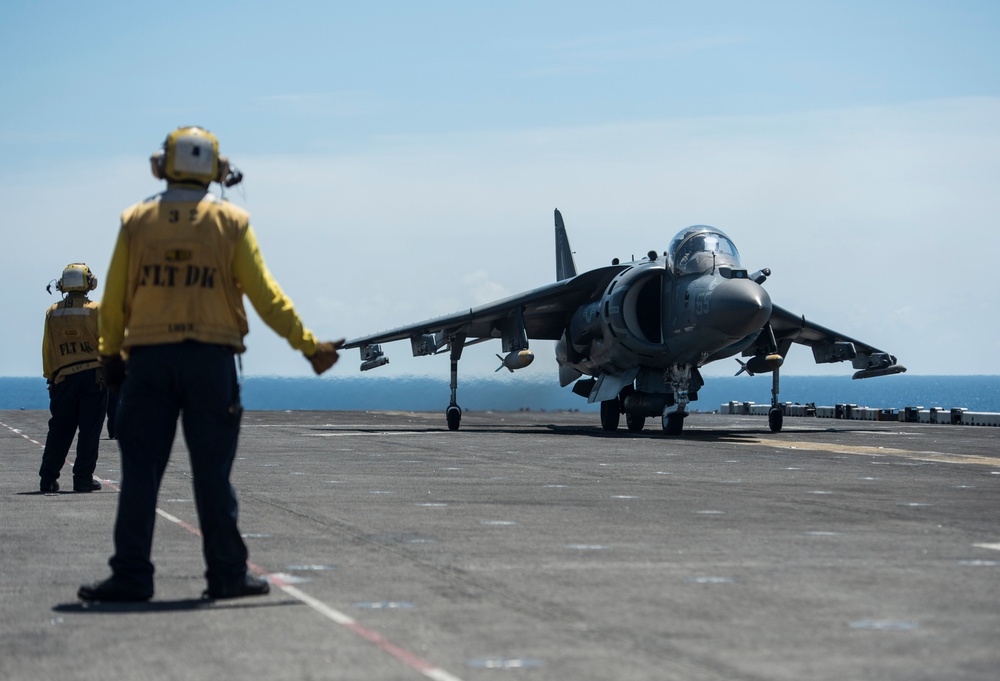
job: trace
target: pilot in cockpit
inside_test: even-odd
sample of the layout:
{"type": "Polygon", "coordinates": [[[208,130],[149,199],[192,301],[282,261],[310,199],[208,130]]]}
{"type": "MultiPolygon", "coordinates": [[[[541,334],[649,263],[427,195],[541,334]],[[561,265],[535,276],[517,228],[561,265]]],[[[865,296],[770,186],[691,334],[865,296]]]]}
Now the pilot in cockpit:
{"type": "Polygon", "coordinates": [[[677,238],[672,253],[672,261],[675,274],[680,276],[701,273],[722,265],[739,267],[739,256],[735,246],[727,237],[718,232],[706,231],[699,233],[691,234],[693,227],[677,238]]]}

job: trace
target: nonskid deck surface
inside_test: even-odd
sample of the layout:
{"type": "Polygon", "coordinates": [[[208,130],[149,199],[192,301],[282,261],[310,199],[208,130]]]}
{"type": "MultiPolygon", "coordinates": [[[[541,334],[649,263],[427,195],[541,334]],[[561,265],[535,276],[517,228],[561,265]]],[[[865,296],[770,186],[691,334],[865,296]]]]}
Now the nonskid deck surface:
{"type": "Polygon", "coordinates": [[[0,413],[0,503],[2,509],[0,678],[7,679],[420,679],[944,679],[994,680],[1000,660],[1000,440],[995,429],[918,424],[787,419],[783,433],[771,435],[763,418],[691,414],[680,438],[657,431],[604,433],[596,413],[466,412],[460,432],[448,432],[443,414],[391,412],[246,412],[234,476],[252,568],[272,579],[271,595],[214,603],[200,600],[204,572],[185,447],[180,433],[160,496],[155,544],[156,596],[148,604],[82,604],[74,597],[79,584],[107,576],[119,472],[116,442],[102,439],[98,472],[105,489],[91,494],[39,494],[37,472],[49,414],[42,411],[4,411],[0,413]]]}

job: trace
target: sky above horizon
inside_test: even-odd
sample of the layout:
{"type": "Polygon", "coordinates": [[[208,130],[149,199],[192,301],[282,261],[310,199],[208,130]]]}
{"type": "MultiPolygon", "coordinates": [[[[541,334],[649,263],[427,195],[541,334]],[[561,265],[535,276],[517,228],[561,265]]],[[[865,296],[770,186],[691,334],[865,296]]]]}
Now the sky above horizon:
{"type": "MultiPolygon", "coordinates": [[[[200,124],[218,135],[222,149],[247,177],[227,198],[248,209],[268,265],[311,329],[324,339],[355,337],[468,308],[543,285],[554,279],[553,208],[562,210],[579,271],[665,249],[674,234],[690,224],[714,224],[735,240],[747,269],[771,268],[767,288],[776,304],[886,350],[917,374],[997,374],[1000,328],[991,258],[1000,250],[1000,5],[993,2],[618,2],[474,3],[174,2],[168,10],[132,2],[12,2],[0,7],[0,82],[4,104],[0,109],[0,277],[9,300],[0,355],[0,376],[40,376],[43,311],[58,299],[44,290],[68,262],[87,261],[103,284],[123,208],[163,188],[149,173],[148,156],[177,125],[200,124]]],[[[243,369],[249,375],[309,376],[309,365],[252,314],[243,369]]],[[[378,375],[447,375],[448,357],[412,358],[406,342],[384,346],[392,361],[378,375]]],[[[498,341],[467,348],[460,373],[486,376],[497,367],[498,341]]],[[[851,375],[850,364],[816,365],[800,345],[788,357],[786,373],[851,375]]],[[[531,343],[538,359],[522,372],[555,374],[551,343],[531,343]]],[[[357,351],[349,351],[328,376],[357,373],[357,351]]],[[[704,369],[705,376],[735,374],[737,363],[729,359],[704,369]]]]}

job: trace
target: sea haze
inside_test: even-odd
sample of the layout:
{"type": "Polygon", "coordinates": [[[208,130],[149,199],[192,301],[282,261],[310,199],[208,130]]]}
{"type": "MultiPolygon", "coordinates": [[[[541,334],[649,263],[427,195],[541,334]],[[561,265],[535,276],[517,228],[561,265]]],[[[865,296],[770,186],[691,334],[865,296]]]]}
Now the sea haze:
{"type": "MultiPolygon", "coordinates": [[[[443,411],[448,404],[450,391],[447,377],[380,378],[376,376],[316,378],[243,377],[243,405],[250,410],[378,410],[443,411]]],[[[856,381],[847,376],[839,377],[782,376],[780,401],[798,403],[813,403],[819,406],[841,404],[900,409],[907,406],[955,408],[964,407],[973,411],[1000,412],[1000,376],[922,376],[904,374],[856,381]]],[[[595,410],[597,406],[572,393],[569,387],[560,388],[556,376],[497,375],[493,377],[470,377],[459,382],[458,403],[465,410],[595,410]]],[[[769,375],[710,378],[699,392],[699,400],[691,405],[692,410],[715,411],[722,404],[731,401],[766,403],[770,401],[771,379],[769,375]]],[[[48,409],[48,397],[44,379],[31,377],[0,377],[0,409],[48,409]]]]}

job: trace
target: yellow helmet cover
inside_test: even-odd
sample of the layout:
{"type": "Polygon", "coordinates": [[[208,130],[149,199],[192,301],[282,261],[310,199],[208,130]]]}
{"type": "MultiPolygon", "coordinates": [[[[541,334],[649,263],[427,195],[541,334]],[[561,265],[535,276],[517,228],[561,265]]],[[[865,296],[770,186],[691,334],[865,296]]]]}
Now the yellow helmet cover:
{"type": "Polygon", "coordinates": [[[168,135],[164,143],[165,164],[163,170],[166,179],[177,181],[195,181],[206,185],[219,178],[219,140],[209,131],[193,126],[179,128],[168,135]]]}
{"type": "Polygon", "coordinates": [[[97,278],[92,273],[87,265],[82,263],[73,263],[64,268],[62,275],[58,284],[57,289],[64,293],[75,292],[73,291],[86,292],[96,289],[97,284],[97,278]]]}

